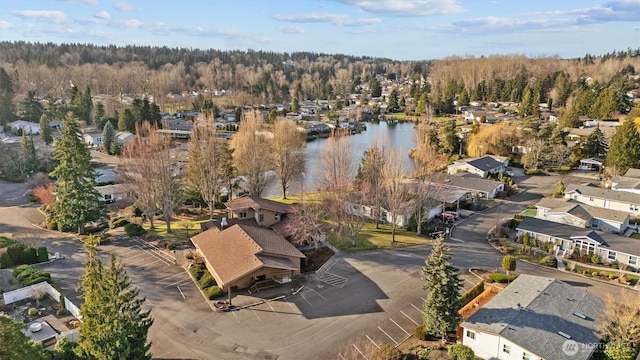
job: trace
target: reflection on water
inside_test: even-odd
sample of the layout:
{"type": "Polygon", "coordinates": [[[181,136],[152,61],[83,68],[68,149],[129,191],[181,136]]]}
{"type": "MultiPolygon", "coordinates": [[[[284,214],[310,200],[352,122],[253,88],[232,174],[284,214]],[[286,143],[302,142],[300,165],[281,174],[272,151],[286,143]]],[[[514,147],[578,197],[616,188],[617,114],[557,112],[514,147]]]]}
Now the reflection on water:
{"type": "MultiPolygon", "coordinates": [[[[354,141],[354,148],[353,157],[358,165],[361,161],[363,153],[377,140],[379,144],[384,144],[389,148],[394,148],[403,155],[405,168],[408,174],[411,172],[413,164],[407,154],[410,148],[415,147],[414,130],[414,123],[404,123],[388,124],[384,122],[378,123],[367,123],[367,130],[349,137],[350,141],[354,141]]],[[[319,169],[316,165],[319,160],[322,149],[327,146],[327,139],[317,139],[307,143],[306,149],[307,159],[304,182],[304,192],[312,192],[316,187],[316,181],[319,169]]],[[[263,196],[281,196],[282,192],[277,184],[272,184],[263,194],[263,196]]],[[[288,193],[292,194],[296,194],[300,193],[302,184],[300,175],[290,186],[288,193]]]]}

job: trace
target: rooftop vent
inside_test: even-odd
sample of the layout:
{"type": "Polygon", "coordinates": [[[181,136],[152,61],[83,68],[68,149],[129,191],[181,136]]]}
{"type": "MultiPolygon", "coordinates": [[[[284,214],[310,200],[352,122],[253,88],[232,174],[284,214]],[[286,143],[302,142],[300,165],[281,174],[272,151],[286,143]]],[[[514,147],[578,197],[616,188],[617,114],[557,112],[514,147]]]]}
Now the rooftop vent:
{"type": "Polygon", "coordinates": [[[517,310],[519,311],[523,309],[523,308],[520,303],[517,303],[517,310]]]}
{"type": "Polygon", "coordinates": [[[587,319],[587,316],[583,314],[578,312],[575,312],[572,314],[582,319],[587,319]]]}
{"type": "Polygon", "coordinates": [[[29,330],[33,333],[37,332],[42,330],[42,325],[40,322],[36,322],[29,325],[29,330]]]}
{"type": "Polygon", "coordinates": [[[567,339],[571,339],[571,336],[568,334],[561,331],[558,331],[558,335],[559,335],[567,339]]]}
{"type": "Polygon", "coordinates": [[[227,219],[226,217],[223,217],[220,224],[222,228],[224,228],[228,226],[227,219]]]}

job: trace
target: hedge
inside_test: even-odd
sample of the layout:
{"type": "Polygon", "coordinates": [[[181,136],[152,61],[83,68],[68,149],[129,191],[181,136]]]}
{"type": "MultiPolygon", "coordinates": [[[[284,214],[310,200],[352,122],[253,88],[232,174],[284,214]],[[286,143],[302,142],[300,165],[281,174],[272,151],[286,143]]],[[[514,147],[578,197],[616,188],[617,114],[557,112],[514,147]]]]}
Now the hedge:
{"type": "Polygon", "coordinates": [[[204,270],[201,265],[196,265],[189,267],[189,269],[188,269],[190,273],[196,281],[199,281],[203,275],[204,274],[204,270]]]}
{"type": "Polygon", "coordinates": [[[516,279],[517,275],[511,275],[507,276],[506,274],[498,273],[494,273],[489,275],[489,278],[490,282],[504,283],[511,282],[516,279]]]}
{"type": "Polygon", "coordinates": [[[14,265],[15,264],[34,264],[40,262],[48,261],[48,255],[46,247],[41,247],[37,249],[31,247],[27,247],[23,244],[17,244],[7,248],[7,253],[14,265]]]}
{"type": "Polygon", "coordinates": [[[39,247],[37,250],[37,258],[38,262],[45,262],[49,260],[49,256],[46,247],[39,247]]]}
{"type": "Polygon", "coordinates": [[[3,269],[8,268],[14,265],[15,264],[7,252],[0,254],[0,269],[3,269]]]}
{"type": "Polygon", "coordinates": [[[112,228],[116,228],[125,226],[129,224],[130,222],[125,218],[116,218],[112,223],[112,228]]]}
{"type": "Polygon", "coordinates": [[[464,306],[470,302],[484,291],[484,281],[482,281],[463,294],[461,298],[461,306],[464,306]]]}
{"type": "Polygon", "coordinates": [[[124,229],[128,236],[132,237],[141,235],[145,233],[144,229],[140,224],[130,223],[126,225],[125,224],[124,229]]]}
{"type": "Polygon", "coordinates": [[[223,292],[218,286],[214,285],[203,289],[203,291],[209,300],[215,299],[223,294],[223,292]]]}
{"type": "Polygon", "coordinates": [[[451,360],[475,360],[475,354],[471,348],[462,344],[452,344],[448,349],[448,355],[451,360]]]}
{"type": "Polygon", "coordinates": [[[540,260],[540,263],[541,265],[550,267],[557,268],[557,259],[554,257],[548,256],[546,256],[540,260]]]}
{"type": "Polygon", "coordinates": [[[204,290],[206,288],[216,285],[215,281],[214,280],[211,276],[209,272],[204,272],[204,273],[200,279],[198,280],[198,284],[200,288],[204,290]]]}

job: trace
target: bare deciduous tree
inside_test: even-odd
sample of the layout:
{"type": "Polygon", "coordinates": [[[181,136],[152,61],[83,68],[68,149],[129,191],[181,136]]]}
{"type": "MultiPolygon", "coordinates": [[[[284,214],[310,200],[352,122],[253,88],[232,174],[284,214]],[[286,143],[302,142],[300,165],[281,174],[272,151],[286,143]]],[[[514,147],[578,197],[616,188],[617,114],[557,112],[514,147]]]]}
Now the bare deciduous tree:
{"type": "Polygon", "coordinates": [[[323,240],[325,235],[323,220],[326,215],[326,209],[322,203],[316,202],[305,204],[304,207],[298,209],[295,213],[286,216],[290,216],[289,222],[291,231],[291,238],[293,243],[301,245],[313,244],[318,248],[319,242],[323,240]]]}
{"type": "Polygon", "coordinates": [[[597,327],[601,338],[612,342],[627,343],[635,350],[640,344],[640,303],[635,295],[632,295],[628,290],[615,297],[609,294],[605,295],[605,308],[601,314],[601,320],[597,327]]]}
{"type": "Polygon", "coordinates": [[[391,243],[395,243],[395,234],[397,227],[398,218],[406,212],[408,205],[408,194],[407,189],[402,182],[405,175],[403,167],[403,161],[402,154],[393,149],[388,152],[387,159],[382,170],[383,176],[382,186],[383,188],[383,203],[390,216],[390,222],[392,233],[391,243]]]}
{"type": "Polygon", "coordinates": [[[253,195],[259,196],[272,180],[271,168],[271,158],[272,140],[268,133],[264,132],[262,127],[263,121],[260,113],[254,112],[243,115],[238,132],[234,137],[232,141],[234,163],[239,175],[244,175],[246,178],[246,186],[248,191],[253,195]]]}
{"type": "Polygon", "coordinates": [[[283,196],[286,199],[287,190],[292,180],[304,171],[305,159],[305,134],[294,122],[283,119],[278,119],[275,123],[273,135],[272,162],[274,166],[274,170],[282,188],[283,196]]]}
{"type": "Polygon", "coordinates": [[[356,172],[357,166],[352,156],[354,147],[352,139],[348,137],[345,131],[341,130],[328,139],[328,145],[321,150],[318,166],[319,168],[319,176],[318,181],[319,185],[330,192],[344,190],[351,186],[356,172]]]}
{"type": "Polygon", "coordinates": [[[209,207],[209,218],[212,219],[218,195],[223,184],[223,171],[222,166],[226,161],[221,157],[229,155],[227,151],[222,151],[221,139],[217,138],[214,125],[205,127],[195,127],[192,131],[189,143],[189,161],[187,165],[186,180],[191,188],[197,190],[209,207]]]}

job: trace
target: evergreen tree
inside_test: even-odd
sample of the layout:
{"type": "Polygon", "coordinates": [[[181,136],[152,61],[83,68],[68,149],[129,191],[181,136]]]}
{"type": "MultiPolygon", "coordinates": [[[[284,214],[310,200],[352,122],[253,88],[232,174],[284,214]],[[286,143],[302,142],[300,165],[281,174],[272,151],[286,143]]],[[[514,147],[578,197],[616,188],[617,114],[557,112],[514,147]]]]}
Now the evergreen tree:
{"type": "Polygon", "coordinates": [[[41,346],[32,341],[29,337],[22,332],[25,327],[25,324],[16,322],[6,315],[0,315],[0,337],[2,340],[0,347],[0,359],[42,360],[49,358],[41,346]]]}
{"type": "Polygon", "coordinates": [[[94,119],[96,124],[98,128],[103,129],[105,122],[106,117],[106,113],[104,105],[102,102],[97,102],[94,113],[94,119]]]}
{"type": "Polygon", "coordinates": [[[28,90],[25,98],[22,103],[23,107],[23,118],[28,121],[33,122],[38,122],[40,119],[44,111],[41,103],[37,100],[35,90],[28,90]]]}
{"type": "Polygon", "coordinates": [[[93,123],[92,116],[93,108],[93,104],[92,100],[90,87],[86,86],[85,92],[81,94],[79,111],[80,119],[85,120],[89,124],[93,123]]]}
{"type": "Polygon", "coordinates": [[[26,165],[26,170],[31,172],[35,171],[38,167],[38,161],[35,146],[33,140],[32,134],[27,135],[24,131],[22,134],[21,145],[22,152],[23,152],[26,165]]]}
{"type": "Polygon", "coordinates": [[[50,123],[46,114],[43,114],[40,118],[40,123],[39,121],[40,129],[40,135],[41,139],[45,142],[46,145],[50,145],[53,141],[52,130],[50,123]]]}
{"type": "Polygon", "coordinates": [[[563,111],[560,116],[559,123],[561,127],[575,128],[579,126],[579,116],[575,106],[571,106],[563,111]]]}
{"type": "Polygon", "coordinates": [[[128,131],[135,134],[136,128],[136,120],[132,111],[132,110],[127,108],[119,115],[118,122],[118,131],[128,131]]]}
{"type": "Polygon", "coordinates": [[[300,110],[299,99],[299,95],[297,91],[298,90],[295,90],[293,95],[291,103],[291,111],[296,112],[300,110]]]}
{"type": "Polygon", "coordinates": [[[640,168],[640,135],[633,119],[628,117],[617,129],[611,140],[610,146],[605,161],[605,165],[610,168],[614,168],[617,173],[624,174],[628,168],[640,168]]]}
{"type": "Polygon", "coordinates": [[[607,119],[611,118],[611,114],[616,110],[617,103],[614,91],[611,87],[606,87],[608,88],[603,89],[595,100],[591,108],[590,117],[597,119],[607,119]]]}
{"type": "Polygon", "coordinates": [[[466,88],[463,88],[462,92],[460,93],[458,97],[457,104],[458,107],[463,106],[468,106],[470,102],[470,98],[466,88]]]}
{"type": "Polygon", "coordinates": [[[455,120],[451,119],[444,122],[444,125],[440,128],[439,141],[441,151],[449,156],[456,152],[459,149],[460,141],[459,137],[456,134],[456,124],[455,120]]]}
{"type": "Polygon", "coordinates": [[[582,146],[582,156],[586,158],[597,157],[605,157],[608,149],[608,145],[607,140],[605,136],[598,126],[586,139],[582,146]]]}
{"type": "Polygon", "coordinates": [[[15,96],[13,82],[11,78],[4,69],[3,67],[0,67],[0,125],[4,125],[15,120],[15,105],[13,102],[14,94],[15,96]]]}
{"type": "Polygon", "coordinates": [[[380,84],[376,78],[374,77],[370,85],[371,97],[373,98],[377,98],[381,96],[382,94],[382,88],[380,84]]]}
{"type": "Polygon", "coordinates": [[[399,111],[400,107],[399,108],[398,95],[398,91],[395,89],[393,89],[390,94],[389,97],[387,105],[388,106],[388,110],[390,113],[394,113],[399,111]]]}
{"type": "Polygon", "coordinates": [[[58,225],[58,230],[67,231],[76,228],[82,234],[85,223],[99,218],[101,209],[100,196],[95,188],[95,173],[91,165],[91,155],[87,146],[79,136],[80,128],[76,117],[69,112],[63,122],[63,128],[61,132],[61,139],[56,144],[53,155],[58,164],[51,174],[56,180],[56,201],[52,206],[50,215],[58,225]]]}
{"type": "Polygon", "coordinates": [[[111,153],[112,148],[112,144],[115,142],[117,145],[116,133],[111,122],[107,122],[104,127],[102,135],[103,139],[103,147],[105,151],[109,154],[113,155],[112,151],[111,153]]]}
{"type": "Polygon", "coordinates": [[[84,358],[101,360],[116,359],[151,359],[149,352],[150,344],[147,340],[148,329],[154,323],[149,311],[142,311],[141,307],[145,300],[139,297],[138,290],[132,287],[123,264],[117,263],[112,253],[109,268],[105,269],[95,249],[95,239],[90,236],[85,242],[85,247],[88,253],[88,259],[85,263],[85,273],[82,278],[80,289],[84,302],[81,307],[83,322],[76,350],[77,355],[84,358]]]}
{"type": "Polygon", "coordinates": [[[442,341],[445,342],[447,332],[455,331],[460,320],[460,316],[458,312],[461,307],[460,296],[460,291],[462,288],[462,281],[459,277],[454,267],[450,263],[451,257],[449,249],[444,243],[444,238],[441,237],[435,240],[433,248],[422,269],[423,288],[426,292],[425,300],[423,306],[424,314],[423,323],[427,332],[432,335],[441,337],[442,341]]]}
{"type": "Polygon", "coordinates": [[[564,72],[560,72],[556,78],[555,83],[555,93],[556,91],[555,103],[560,106],[565,106],[568,98],[570,94],[570,83],[567,77],[564,72]]]}
{"type": "Polygon", "coordinates": [[[528,117],[533,115],[533,104],[534,96],[530,87],[526,86],[522,99],[518,107],[518,114],[521,119],[528,117]]]}

